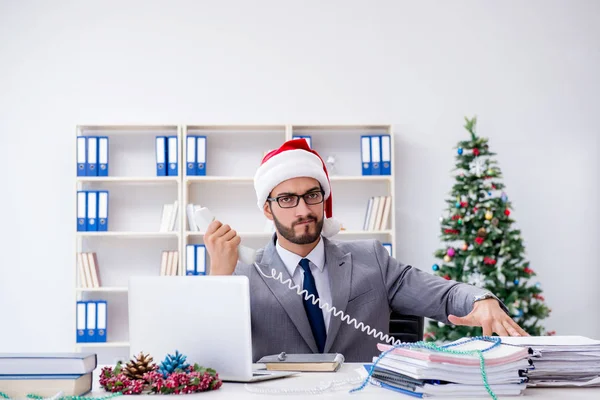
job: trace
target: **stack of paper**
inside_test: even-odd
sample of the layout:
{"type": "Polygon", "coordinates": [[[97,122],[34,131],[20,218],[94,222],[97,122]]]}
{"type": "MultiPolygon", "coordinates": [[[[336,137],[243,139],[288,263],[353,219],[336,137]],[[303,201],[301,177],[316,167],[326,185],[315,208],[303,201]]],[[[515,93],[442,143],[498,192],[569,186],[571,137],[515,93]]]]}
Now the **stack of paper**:
{"type": "MultiPolygon", "coordinates": [[[[397,347],[380,358],[374,356],[373,363],[363,366],[369,372],[377,360],[370,382],[376,385],[417,397],[432,396],[449,396],[460,397],[485,396],[490,394],[485,386],[478,354],[468,355],[458,355],[429,349],[407,348],[397,347]]],[[[489,387],[496,396],[513,396],[521,395],[527,384],[527,373],[531,366],[529,348],[501,344],[488,351],[483,352],[485,373],[489,387]]],[[[483,350],[492,346],[494,342],[464,338],[451,344],[457,344],[446,348],[451,351],[467,352],[475,350],[483,350]]],[[[379,344],[378,349],[383,352],[393,347],[386,344],[379,344]]]]}
{"type": "Polygon", "coordinates": [[[508,343],[533,349],[538,354],[533,359],[534,369],[529,372],[530,381],[527,385],[532,387],[555,386],[600,386],[600,341],[580,336],[533,336],[529,337],[502,337],[503,343],[508,343]]]}

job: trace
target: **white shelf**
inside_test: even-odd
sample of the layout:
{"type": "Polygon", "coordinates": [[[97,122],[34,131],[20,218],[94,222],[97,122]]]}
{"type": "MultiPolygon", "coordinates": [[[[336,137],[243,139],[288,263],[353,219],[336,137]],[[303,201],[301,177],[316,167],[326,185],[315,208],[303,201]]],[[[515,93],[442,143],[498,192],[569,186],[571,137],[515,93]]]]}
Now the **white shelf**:
{"type": "MultiPolygon", "coordinates": [[[[240,237],[249,237],[260,238],[264,237],[266,238],[271,237],[273,233],[269,232],[259,232],[257,231],[253,232],[249,231],[247,232],[237,232],[240,237]]],[[[205,232],[201,232],[190,231],[186,232],[186,236],[190,237],[194,237],[203,236],[205,232]]]]}
{"type": "MultiPolygon", "coordinates": [[[[237,177],[233,176],[189,176],[185,178],[187,184],[191,183],[204,182],[208,183],[213,182],[217,182],[221,183],[226,182],[254,183],[254,177],[245,177],[241,176],[237,177]]],[[[334,175],[329,177],[332,182],[343,181],[351,182],[370,181],[391,181],[392,177],[389,175],[380,175],[350,176],[334,175]]]]}
{"type": "Polygon", "coordinates": [[[342,181],[358,182],[363,181],[391,181],[392,177],[389,175],[375,175],[353,176],[348,176],[334,175],[329,177],[331,182],[342,181]]]}
{"type": "Polygon", "coordinates": [[[76,343],[76,347],[83,348],[100,347],[104,348],[121,347],[127,347],[131,346],[129,342],[121,341],[123,342],[113,342],[81,343],[76,343]]]}
{"type": "Polygon", "coordinates": [[[337,234],[343,236],[365,235],[392,235],[392,230],[374,231],[352,230],[347,230],[345,231],[341,231],[337,234]]]}
{"type": "Polygon", "coordinates": [[[88,183],[92,182],[111,183],[111,182],[118,183],[177,183],[179,178],[175,176],[159,177],[155,176],[155,177],[150,176],[148,177],[78,177],[77,180],[78,183],[88,183]]]}
{"type": "MultiPolygon", "coordinates": [[[[357,235],[355,236],[364,235],[392,235],[392,230],[374,231],[350,230],[342,230],[337,234],[343,236],[350,236],[357,235]]],[[[249,237],[260,238],[264,237],[268,238],[272,236],[274,232],[253,232],[250,231],[246,232],[237,232],[240,237],[249,237]]],[[[190,237],[203,236],[205,232],[197,232],[187,231],[186,236],[190,237]]]]}
{"type": "Polygon", "coordinates": [[[253,183],[254,177],[245,177],[241,176],[237,177],[233,176],[189,176],[185,178],[187,183],[204,182],[234,182],[253,183]]]}
{"type": "Polygon", "coordinates": [[[179,232],[146,232],[124,231],[112,231],[98,232],[85,231],[81,232],[77,232],[77,237],[102,237],[137,238],[175,238],[179,236],[179,232]]]}
{"type": "Polygon", "coordinates": [[[101,133],[102,134],[109,134],[117,136],[128,135],[132,134],[135,135],[153,135],[162,134],[166,132],[171,132],[175,135],[179,129],[178,125],[142,125],[144,124],[137,125],[134,124],[130,125],[79,125],[78,128],[82,135],[95,134],[101,133]]]}
{"type": "Polygon", "coordinates": [[[110,292],[115,293],[124,292],[128,292],[128,287],[100,287],[98,288],[77,288],[75,289],[79,292],[103,292],[107,293],[110,292]]]}

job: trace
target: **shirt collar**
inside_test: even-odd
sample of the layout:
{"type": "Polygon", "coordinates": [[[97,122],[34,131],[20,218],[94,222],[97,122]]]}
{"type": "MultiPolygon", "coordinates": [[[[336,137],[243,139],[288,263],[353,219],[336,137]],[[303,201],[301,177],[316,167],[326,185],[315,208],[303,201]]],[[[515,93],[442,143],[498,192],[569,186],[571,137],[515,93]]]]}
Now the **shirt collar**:
{"type": "Polygon", "coordinates": [[[324,244],[323,239],[319,236],[319,241],[317,245],[306,257],[302,257],[282,247],[277,240],[276,245],[276,249],[278,254],[291,276],[293,276],[296,268],[302,258],[306,258],[322,272],[324,271],[325,257],[324,244]]]}

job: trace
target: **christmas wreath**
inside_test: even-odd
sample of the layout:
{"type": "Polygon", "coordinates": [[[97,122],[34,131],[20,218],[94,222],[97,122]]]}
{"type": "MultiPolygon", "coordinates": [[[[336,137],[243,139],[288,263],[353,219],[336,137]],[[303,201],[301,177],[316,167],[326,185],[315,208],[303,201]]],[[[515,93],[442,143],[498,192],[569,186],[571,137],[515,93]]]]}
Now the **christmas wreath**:
{"type": "Polygon", "coordinates": [[[110,367],[103,367],[100,374],[100,385],[106,391],[125,395],[136,394],[187,394],[219,389],[223,385],[217,373],[214,369],[201,367],[196,362],[193,366],[186,363],[186,356],[176,351],[174,355],[168,354],[160,365],[156,365],[150,355],[141,353],[124,365],[119,361],[114,368],[110,367]]]}

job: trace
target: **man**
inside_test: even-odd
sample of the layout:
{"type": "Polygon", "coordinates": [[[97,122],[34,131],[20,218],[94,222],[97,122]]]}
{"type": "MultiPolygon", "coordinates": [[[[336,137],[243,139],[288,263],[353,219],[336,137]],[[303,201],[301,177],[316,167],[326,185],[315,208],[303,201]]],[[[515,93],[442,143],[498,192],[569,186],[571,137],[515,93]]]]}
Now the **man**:
{"type": "Polygon", "coordinates": [[[265,355],[285,353],[341,352],[349,362],[367,362],[379,353],[375,345],[383,340],[341,320],[342,315],[336,316],[324,311],[275,279],[270,279],[273,269],[311,294],[359,322],[387,335],[389,329],[389,317],[392,310],[401,314],[418,315],[457,325],[483,326],[483,335],[519,336],[527,334],[505,313],[506,308],[490,293],[473,286],[443,279],[394,260],[378,240],[335,241],[327,238],[339,232],[339,225],[332,217],[332,200],[330,184],[325,165],[319,155],[308,147],[304,139],[290,140],[265,156],[255,175],[254,182],[258,205],[268,219],[274,222],[277,231],[266,247],[258,251],[256,265],[245,265],[238,261],[237,247],[241,239],[230,226],[214,220],[209,226],[203,238],[211,258],[210,275],[244,275],[249,278],[251,298],[253,357],[254,361],[265,355]]]}

